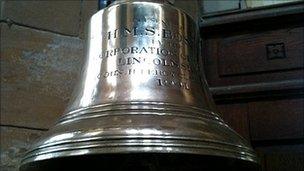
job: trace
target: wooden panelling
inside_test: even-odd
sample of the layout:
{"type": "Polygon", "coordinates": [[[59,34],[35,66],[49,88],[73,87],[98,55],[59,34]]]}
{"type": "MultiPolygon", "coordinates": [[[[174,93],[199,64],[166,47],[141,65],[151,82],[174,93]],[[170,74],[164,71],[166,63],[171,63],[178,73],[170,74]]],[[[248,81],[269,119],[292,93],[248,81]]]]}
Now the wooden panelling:
{"type": "Polygon", "coordinates": [[[261,160],[263,171],[303,171],[304,167],[303,163],[304,159],[304,101],[303,97],[304,91],[304,43],[303,2],[282,7],[272,8],[268,12],[264,9],[236,12],[214,16],[205,16],[201,23],[201,34],[203,38],[202,59],[204,66],[204,72],[213,95],[223,118],[230,126],[244,137],[251,140],[252,145],[254,146],[261,160]]]}
{"type": "Polygon", "coordinates": [[[218,60],[218,67],[220,76],[224,76],[265,72],[298,69],[303,68],[303,56],[304,52],[303,47],[303,35],[304,30],[301,26],[297,28],[285,29],[269,31],[260,33],[240,35],[228,37],[219,42],[218,53],[219,53],[218,60]]]}
{"type": "Polygon", "coordinates": [[[304,126],[303,128],[304,123],[303,112],[304,112],[303,108],[303,99],[285,99],[287,100],[264,101],[256,102],[252,102],[248,104],[248,111],[250,126],[250,132],[252,140],[256,141],[257,140],[264,140],[287,139],[296,139],[304,137],[304,126]]]}
{"type": "Polygon", "coordinates": [[[304,58],[303,56],[304,52],[303,48],[304,42],[303,27],[295,26],[290,28],[278,29],[270,31],[248,32],[238,34],[234,33],[210,37],[205,39],[203,49],[205,68],[206,77],[210,86],[213,87],[218,87],[240,85],[246,89],[246,85],[264,83],[286,82],[287,81],[303,80],[304,75],[303,68],[304,58]]]}
{"type": "Polygon", "coordinates": [[[304,169],[304,162],[303,164],[304,158],[304,145],[282,145],[280,146],[259,147],[255,149],[262,157],[260,158],[263,167],[263,171],[303,171],[304,169]]]}
{"type": "Polygon", "coordinates": [[[247,104],[230,104],[228,105],[219,105],[217,106],[220,113],[225,122],[238,133],[242,136],[248,140],[250,140],[249,137],[249,129],[247,113],[247,104]]]}
{"type": "MultiPolygon", "coordinates": [[[[303,1],[299,0],[293,0],[297,2],[291,3],[285,3],[280,5],[270,6],[266,6],[262,8],[250,8],[244,9],[237,11],[234,10],[230,11],[224,11],[208,14],[202,13],[202,19],[199,23],[204,33],[209,32],[225,31],[229,30],[230,31],[234,31],[238,28],[243,29],[245,25],[245,27],[249,26],[250,29],[262,29],[265,27],[250,27],[255,26],[263,24],[267,24],[273,26],[272,23],[275,22],[280,22],[280,23],[284,22],[284,24],[277,26],[285,26],[287,22],[294,21],[303,18],[303,1]],[[232,25],[234,27],[228,27],[232,25]]],[[[245,4],[245,0],[241,0],[241,6],[245,4]]],[[[234,2],[228,1],[230,6],[234,2]]],[[[220,8],[218,7],[212,7],[215,8],[220,8]]],[[[215,0],[208,0],[213,1],[215,0]]]]}
{"type": "Polygon", "coordinates": [[[303,166],[304,157],[304,153],[290,153],[286,154],[277,154],[267,155],[265,159],[266,164],[265,169],[268,171],[303,171],[304,165],[303,166]]]}

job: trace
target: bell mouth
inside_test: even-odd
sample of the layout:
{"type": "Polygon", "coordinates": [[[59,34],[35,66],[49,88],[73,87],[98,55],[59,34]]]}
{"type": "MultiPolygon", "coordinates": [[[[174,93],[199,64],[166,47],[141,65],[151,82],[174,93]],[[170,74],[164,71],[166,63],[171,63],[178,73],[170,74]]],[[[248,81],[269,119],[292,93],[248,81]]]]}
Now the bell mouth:
{"type": "Polygon", "coordinates": [[[88,170],[92,171],[96,170],[117,171],[129,170],[152,171],[196,171],[209,170],[207,171],[216,170],[251,171],[259,171],[259,164],[254,162],[247,161],[233,158],[214,156],[190,154],[172,153],[128,153],[126,154],[101,154],[95,155],[75,156],[56,158],[38,161],[33,162],[22,165],[19,171],[44,171],[67,170],[88,170]]]}
{"type": "MultiPolygon", "coordinates": [[[[133,105],[119,106],[125,110],[113,110],[113,105],[109,112],[106,107],[95,111],[82,111],[81,117],[76,119],[73,117],[64,118],[43,137],[41,139],[32,150],[27,153],[22,162],[21,171],[60,170],[76,168],[75,169],[83,168],[83,170],[95,170],[96,167],[99,170],[132,170],[139,168],[138,170],[184,170],[216,170],[229,168],[229,170],[256,170],[258,164],[258,160],[254,152],[246,141],[238,135],[219,119],[214,115],[207,111],[195,108],[176,106],[172,107],[162,104],[161,110],[154,106],[150,107],[140,104],[131,104],[133,105]],[[141,111],[144,107],[145,112],[141,111]]],[[[80,116],[79,112],[76,116],[80,116]]]]}

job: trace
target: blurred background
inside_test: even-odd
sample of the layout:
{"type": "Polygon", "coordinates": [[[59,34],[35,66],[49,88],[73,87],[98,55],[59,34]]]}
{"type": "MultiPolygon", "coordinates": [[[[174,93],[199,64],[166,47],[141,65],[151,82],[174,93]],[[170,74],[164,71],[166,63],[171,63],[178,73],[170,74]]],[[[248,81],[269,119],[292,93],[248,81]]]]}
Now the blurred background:
{"type": "MultiPolygon", "coordinates": [[[[302,0],[175,0],[174,4],[185,11],[199,22],[203,42],[202,55],[200,64],[206,74],[207,80],[219,110],[227,123],[250,142],[257,151],[261,159],[263,170],[268,171],[304,171],[304,134],[303,99],[304,81],[303,66],[304,26],[303,22],[304,4],[302,0]]],[[[1,171],[13,171],[18,170],[18,163],[23,154],[38,137],[50,128],[63,112],[67,104],[82,64],[84,45],[84,32],[86,24],[91,15],[98,11],[98,0],[5,0],[0,1],[1,70],[1,171]]]]}

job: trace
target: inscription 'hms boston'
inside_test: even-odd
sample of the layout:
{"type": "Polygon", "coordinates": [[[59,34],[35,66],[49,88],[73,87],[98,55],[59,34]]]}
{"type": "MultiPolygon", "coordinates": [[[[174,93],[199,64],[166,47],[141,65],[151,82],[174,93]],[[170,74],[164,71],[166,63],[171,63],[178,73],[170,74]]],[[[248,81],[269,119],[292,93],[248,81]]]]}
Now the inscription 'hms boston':
{"type": "Polygon", "coordinates": [[[193,43],[192,38],[192,36],[188,38],[189,37],[186,37],[182,34],[178,32],[173,32],[173,31],[168,29],[164,29],[164,28],[159,30],[153,27],[135,27],[135,26],[130,28],[123,26],[125,27],[118,28],[107,32],[106,35],[106,36],[108,40],[113,39],[126,37],[131,36],[135,37],[138,36],[159,36],[163,39],[168,39],[180,42],[183,42],[189,45],[193,43]]]}

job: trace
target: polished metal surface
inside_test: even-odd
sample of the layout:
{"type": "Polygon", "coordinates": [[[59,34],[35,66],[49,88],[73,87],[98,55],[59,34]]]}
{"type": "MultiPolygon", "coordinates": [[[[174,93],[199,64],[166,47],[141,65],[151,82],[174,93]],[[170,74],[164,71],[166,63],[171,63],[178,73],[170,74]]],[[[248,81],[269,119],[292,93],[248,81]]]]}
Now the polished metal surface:
{"type": "Polygon", "coordinates": [[[248,165],[256,165],[257,161],[256,155],[248,143],[225,124],[215,111],[214,105],[208,91],[207,85],[201,75],[198,67],[199,47],[199,38],[198,27],[195,21],[184,12],[168,4],[149,2],[140,2],[135,1],[115,3],[93,15],[89,23],[86,59],[82,72],[82,76],[76,89],[70,105],[60,120],[26,155],[22,163],[22,169],[26,170],[30,166],[36,168],[35,164],[61,158],[108,154],[184,154],[225,158],[235,161],[244,161],[248,165]]]}

